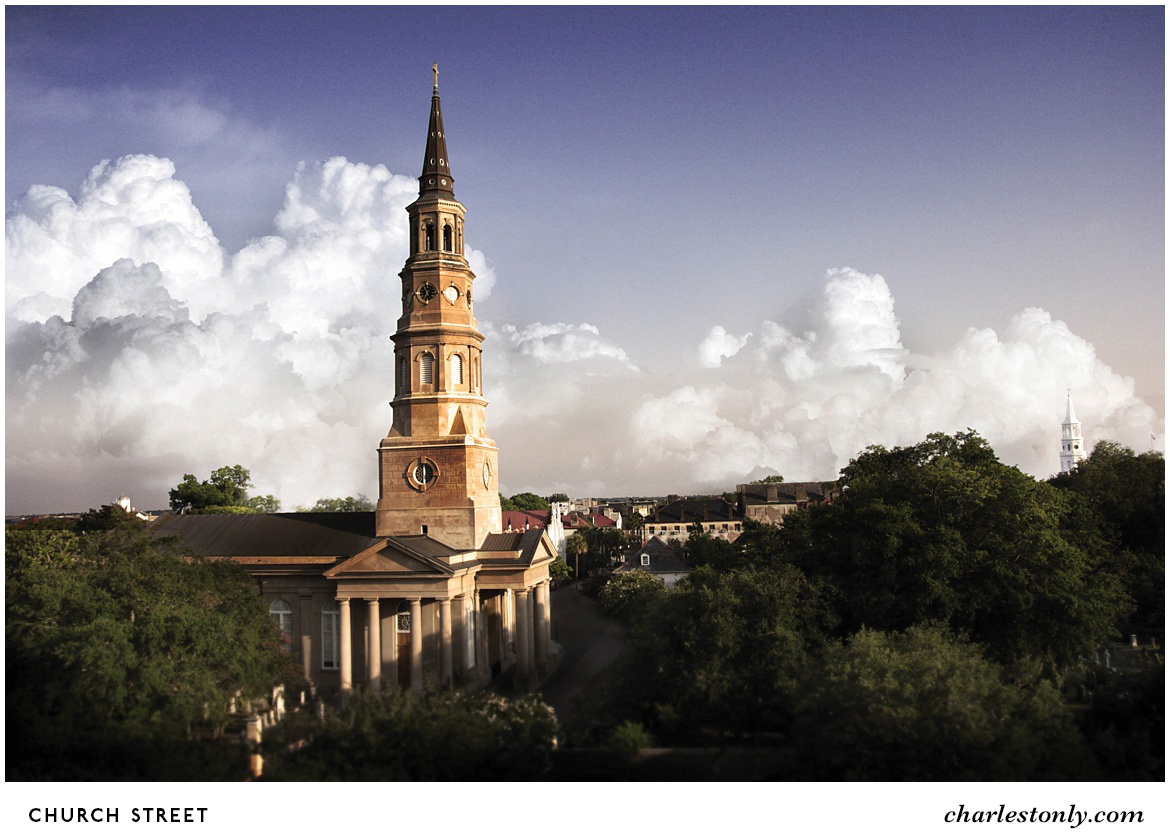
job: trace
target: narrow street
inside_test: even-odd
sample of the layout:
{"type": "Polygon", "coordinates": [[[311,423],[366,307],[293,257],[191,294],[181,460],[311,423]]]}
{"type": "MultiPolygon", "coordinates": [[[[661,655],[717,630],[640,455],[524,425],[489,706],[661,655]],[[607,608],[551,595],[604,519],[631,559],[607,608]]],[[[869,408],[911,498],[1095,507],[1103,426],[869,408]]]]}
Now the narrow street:
{"type": "Polygon", "coordinates": [[[566,725],[581,711],[577,700],[588,683],[620,654],[625,645],[623,630],[617,622],[601,615],[594,600],[583,595],[572,585],[555,591],[551,598],[553,640],[563,647],[563,657],[560,666],[540,688],[545,701],[555,709],[560,720],[566,725]]]}

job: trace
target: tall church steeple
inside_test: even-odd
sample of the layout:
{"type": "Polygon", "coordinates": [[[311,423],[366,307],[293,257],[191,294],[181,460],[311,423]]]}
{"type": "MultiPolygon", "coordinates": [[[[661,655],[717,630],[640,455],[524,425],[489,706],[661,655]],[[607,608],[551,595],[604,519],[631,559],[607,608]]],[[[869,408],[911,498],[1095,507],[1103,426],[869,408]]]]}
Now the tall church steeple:
{"type": "Polygon", "coordinates": [[[1078,464],[1086,458],[1084,442],[1081,433],[1081,426],[1075,415],[1071,398],[1071,390],[1067,396],[1066,418],[1062,424],[1062,433],[1060,457],[1060,472],[1064,473],[1075,469],[1078,464]]]}
{"type": "Polygon", "coordinates": [[[441,111],[438,84],[438,69],[436,63],[432,68],[434,75],[434,84],[427,140],[422,173],[419,178],[420,186],[420,195],[426,192],[436,192],[453,199],[453,178],[451,174],[441,111]]]}
{"type": "Polygon", "coordinates": [[[395,334],[395,390],[392,427],[379,446],[380,490],[376,521],[378,535],[426,534],[452,547],[468,550],[480,547],[486,534],[503,530],[498,494],[497,447],[487,435],[481,370],[482,336],[473,314],[473,274],[464,255],[464,206],[455,199],[438,92],[437,65],[419,197],[408,208],[411,252],[401,272],[402,310],[395,334]]]}

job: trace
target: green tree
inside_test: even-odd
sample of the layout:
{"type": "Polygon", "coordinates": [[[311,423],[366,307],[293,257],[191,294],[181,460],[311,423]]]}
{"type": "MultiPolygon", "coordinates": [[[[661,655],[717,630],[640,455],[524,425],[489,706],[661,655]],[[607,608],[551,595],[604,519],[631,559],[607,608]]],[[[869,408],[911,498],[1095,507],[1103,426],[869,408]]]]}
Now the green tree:
{"type": "Polygon", "coordinates": [[[567,503],[570,499],[566,493],[555,493],[545,498],[546,501],[550,504],[558,502],[567,503]]]}
{"type": "Polygon", "coordinates": [[[527,492],[513,495],[510,499],[515,510],[533,511],[536,510],[548,510],[550,507],[548,502],[543,498],[531,492],[527,492]]]}
{"type": "Polygon", "coordinates": [[[784,483],[784,477],[778,473],[774,475],[769,475],[761,479],[753,481],[753,484],[784,483]]]}
{"type": "Polygon", "coordinates": [[[280,501],[272,495],[268,494],[249,498],[247,505],[254,509],[260,513],[273,514],[279,512],[280,508],[280,501]]]}
{"type": "Polygon", "coordinates": [[[614,573],[601,589],[598,598],[598,604],[602,612],[613,618],[621,618],[633,608],[644,604],[643,600],[664,592],[665,588],[661,580],[642,570],[636,570],[629,572],[614,573]]]}
{"type": "Polygon", "coordinates": [[[549,574],[554,584],[558,586],[570,581],[573,577],[573,571],[564,560],[558,557],[552,563],[549,568],[549,574]]]}
{"type": "Polygon", "coordinates": [[[375,507],[373,502],[365,494],[359,494],[356,498],[351,496],[343,498],[319,498],[313,507],[299,507],[297,511],[308,512],[366,512],[373,511],[375,507]]]}
{"type": "Polygon", "coordinates": [[[175,513],[248,513],[258,511],[248,504],[247,488],[251,487],[251,478],[249,470],[237,465],[215,469],[208,480],[198,481],[192,474],[185,474],[182,483],[169,491],[170,507],[175,513]]]}
{"type": "Polygon", "coordinates": [[[977,647],[953,638],[937,626],[915,626],[900,634],[863,630],[828,652],[822,664],[811,666],[799,686],[792,733],[801,776],[819,780],[1011,781],[1089,778],[1079,769],[1090,762],[1057,690],[1047,680],[1034,676],[1012,680],[1000,667],[984,658],[977,647]]]}
{"type": "Polygon", "coordinates": [[[127,511],[119,505],[104,505],[98,510],[91,509],[86,513],[81,515],[76,524],[77,531],[88,531],[130,528],[131,529],[144,529],[146,524],[135,515],[127,511]]]}
{"type": "Polygon", "coordinates": [[[588,544],[583,536],[579,532],[575,532],[566,538],[566,552],[573,564],[574,573],[575,577],[580,577],[580,560],[588,551],[588,544]]]}
{"type": "Polygon", "coordinates": [[[1057,475],[1050,480],[1051,484],[1084,500],[1086,512],[1098,519],[1112,547],[1110,566],[1120,577],[1134,604],[1134,610],[1129,616],[1130,625],[1138,629],[1161,628],[1165,623],[1165,464],[1163,454],[1156,452],[1139,454],[1114,442],[1102,441],[1095,446],[1090,456],[1072,471],[1057,475]]]}
{"type": "MultiPolygon", "coordinates": [[[[187,752],[187,733],[193,723],[220,724],[232,695],[259,696],[293,671],[277,630],[256,593],[255,582],[234,563],[183,558],[173,543],[159,541],[139,529],[117,528],[74,535],[61,532],[20,532],[6,540],[6,625],[7,717],[9,729],[18,728],[37,746],[9,751],[9,775],[31,779],[134,778],[152,769],[148,753],[154,752],[178,774],[189,779],[190,763],[172,763],[171,755],[187,752]]],[[[167,778],[156,769],[141,776],[167,778]]]]}
{"type": "Polygon", "coordinates": [[[846,634],[862,629],[897,630],[938,621],[984,645],[993,658],[1005,664],[1031,657],[1045,661],[1051,673],[1075,662],[1112,634],[1114,622],[1125,606],[1124,594],[1105,564],[1108,548],[1094,525],[1087,523],[1067,494],[998,462],[986,442],[970,431],[949,436],[934,433],[922,443],[906,448],[869,448],[842,470],[842,495],[833,503],[793,511],[773,536],[783,555],[828,586],[846,634]]]}
{"type": "Polygon", "coordinates": [[[501,494],[499,494],[499,499],[502,511],[515,511],[520,510],[513,501],[501,494]]]}
{"type": "Polygon", "coordinates": [[[795,567],[781,565],[774,567],[737,568],[725,572],[702,566],[662,595],[642,600],[646,606],[628,615],[630,654],[622,692],[636,716],[664,735],[709,728],[747,732],[785,732],[790,721],[797,681],[808,659],[825,644],[832,617],[817,586],[795,567]]]}

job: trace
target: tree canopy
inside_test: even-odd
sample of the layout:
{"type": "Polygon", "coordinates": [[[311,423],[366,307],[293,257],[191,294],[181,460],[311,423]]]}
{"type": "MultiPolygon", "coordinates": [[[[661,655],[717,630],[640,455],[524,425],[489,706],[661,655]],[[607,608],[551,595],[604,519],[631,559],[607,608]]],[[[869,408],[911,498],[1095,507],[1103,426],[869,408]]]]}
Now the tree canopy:
{"type": "Polygon", "coordinates": [[[215,724],[222,720],[232,695],[259,696],[292,671],[277,630],[256,592],[255,583],[234,563],[182,558],[174,544],[157,540],[141,529],[123,527],[96,532],[9,531],[6,541],[6,625],[7,707],[9,730],[16,724],[36,747],[9,753],[9,776],[41,779],[130,778],[149,761],[145,754],[152,747],[180,747],[192,723],[215,724]],[[114,757],[132,741],[143,755],[125,763],[114,757]]]}
{"type": "Polygon", "coordinates": [[[351,496],[332,498],[319,498],[312,507],[299,507],[297,511],[306,512],[364,512],[373,511],[375,507],[373,502],[365,494],[359,494],[356,498],[351,496]]]}
{"type": "Polygon", "coordinates": [[[1126,601],[1120,583],[1106,568],[1107,547],[1097,528],[1087,523],[1067,494],[1000,463],[986,442],[970,431],[949,436],[934,433],[918,445],[890,450],[872,446],[842,470],[841,495],[832,505],[818,505],[790,512],[776,536],[784,556],[825,583],[846,634],[865,628],[897,631],[928,622],[941,622],[983,644],[994,659],[1008,663],[1028,657],[1042,660],[1054,670],[1075,662],[1109,637],[1126,601]]]}
{"type": "Polygon", "coordinates": [[[1084,501],[1084,511],[1099,520],[1111,548],[1110,568],[1119,575],[1133,602],[1133,612],[1128,615],[1133,626],[1140,629],[1161,628],[1165,623],[1165,463],[1162,453],[1148,452],[1140,454],[1110,441],[1097,443],[1089,457],[1073,470],[1053,477],[1050,483],[1084,501]]]}
{"type": "MultiPolygon", "coordinates": [[[[177,513],[247,513],[259,510],[249,504],[247,489],[252,485],[250,471],[239,465],[216,468],[207,480],[199,481],[193,474],[185,474],[182,483],[169,491],[170,509],[177,513]]],[[[275,500],[270,495],[262,501],[275,500]]]]}
{"type": "Polygon", "coordinates": [[[1090,763],[1057,691],[1050,682],[1035,677],[1013,682],[996,663],[986,660],[977,647],[953,638],[937,626],[914,626],[903,632],[886,633],[865,629],[826,652],[822,664],[808,670],[799,687],[792,735],[806,779],[841,781],[961,781],[994,779],[1005,781],[1078,778],[1077,768],[1090,763]]]}

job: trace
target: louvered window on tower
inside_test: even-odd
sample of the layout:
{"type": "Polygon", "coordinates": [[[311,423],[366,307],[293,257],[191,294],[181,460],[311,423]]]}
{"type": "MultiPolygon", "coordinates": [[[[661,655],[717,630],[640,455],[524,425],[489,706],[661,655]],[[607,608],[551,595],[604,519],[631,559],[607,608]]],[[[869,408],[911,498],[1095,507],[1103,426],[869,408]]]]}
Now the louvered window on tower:
{"type": "Polygon", "coordinates": [[[463,365],[463,359],[461,355],[457,354],[452,356],[452,379],[455,384],[460,385],[464,384],[463,365]]]}
{"type": "Polygon", "coordinates": [[[428,352],[424,352],[420,357],[420,383],[425,384],[434,384],[434,356],[428,352]]]}

